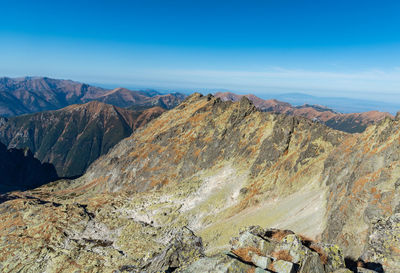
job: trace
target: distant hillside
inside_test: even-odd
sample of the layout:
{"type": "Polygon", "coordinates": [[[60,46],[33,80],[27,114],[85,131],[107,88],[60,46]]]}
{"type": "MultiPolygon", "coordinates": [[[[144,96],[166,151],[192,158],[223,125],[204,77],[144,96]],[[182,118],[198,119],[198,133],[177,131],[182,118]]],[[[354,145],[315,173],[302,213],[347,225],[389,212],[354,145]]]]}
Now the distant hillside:
{"type": "Polygon", "coordinates": [[[8,78],[0,78],[0,115],[7,116],[11,116],[47,110],[52,110],[61,108],[71,104],[80,103],[86,100],[91,100],[100,95],[106,93],[105,89],[99,88],[68,80],[59,80],[42,77],[8,78]]]}
{"type": "MultiPolygon", "coordinates": [[[[101,96],[97,97],[96,100],[109,104],[115,105],[121,107],[131,107],[131,109],[136,109],[139,107],[143,108],[147,108],[157,106],[161,107],[165,109],[170,109],[174,107],[180,103],[185,97],[185,95],[178,93],[164,95],[158,94],[150,96],[142,91],[133,91],[123,88],[117,88],[110,91],[101,96]]],[[[155,93],[151,93],[152,95],[155,93]]]]}
{"type": "Polygon", "coordinates": [[[153,106],[159,106],[168,109],[173,108],[183,100],[184,95],[178,93],[163,95],[157,93],[151,90],[147,91],[134,91],[122,88],[118,88],[113,90],[109,90],[81,83],[68,80],[51,79],[44,77],[36,77],[10,78],[4,77],[0,79],[0,116],[12,116],[43,111],[60,109],[69,105],[84,103],[95,100],[121,107],[125,107],[137,105],[146,108],[153,106]]]}
{"type": "Polygon", "coordinates": [[[394,117],[390,114],[385,112],[373,111],[358,113],[354,113],[342,114],[324,106],[305,104],[301,106],[292,106],[291,104],[273,99],[265,100],[250,94],[248,95],[239,95],[229,92],[220,92],[215,94],[215,96],[221,98],[222,100],[239,101],[244,96],[250,99],[256,107],[263,111],[286,114],[305,117],[315,121],[323,123],[331,128],[351,133],[356,133],[363,132],[366,128],[369,125],[380,121],[387,117],[392,118],[394,117]]]}
{"type": "Polygon", "coordinates": [[[0,194],[3,193],[14,190],[25,190],[34,188],[57,179],[57,175],[53,165],[46,163],[42,164],[38,159],[34,158],[32,153],[27,149],[9,149],[2,143],[0,143],[0,194]]]}
{"type": "Polygon", "coordinates": [[[377,111],[386,112],[393,114],[397,113],[400,109],[400,104],[396,101],[392,101],[391,103],[373,100],[362,99],[358,99],[345,97],[324,97],[314,96],[306,94],[300,93],[284,93],[282,94],[278,94],[270,95],[268,96],[273,97],[279,100],[287,102],[293,105],[297,106],[305,104],[313,104],[324,105],[342,113],[346,113],[367,112],[377,110],[377,111]]]}
{"type": "Polygon", "coordinates": [[[105,153],[122,139],[129,136],[137,128],[145,124],[165,111],[160,106],[136,111],[124,109],[99,102],[94,101],[81,105],[72,105],[62,109],[19,116],[0,120],[0,141],[4,143],[9,147],[23,148],[28,147],[41,162],[48,162],[54,165],[60,177],[80,176],[92,162],[105,153]]]}

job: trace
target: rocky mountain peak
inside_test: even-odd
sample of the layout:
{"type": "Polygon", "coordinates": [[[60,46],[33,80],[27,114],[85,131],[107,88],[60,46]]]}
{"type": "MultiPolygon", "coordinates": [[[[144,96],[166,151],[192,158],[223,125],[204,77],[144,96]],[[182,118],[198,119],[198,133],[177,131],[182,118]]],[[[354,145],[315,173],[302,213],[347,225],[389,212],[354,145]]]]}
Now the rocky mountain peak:
{"type": "MultiPolygon", "coordinates": [[[[350,134],[332,129],[317,121],[300,116],[262,111],[252,99],[240,97],[237,101],[227,100],[210,95],[193,94],[176,107],[136,130],[92,163],[83,176],[72,180],[64,179],[27,192],[12,194],[0,207],[0,237],[13,241],[2,250],[0,257],[6,269],[13,268],[23,271],[28,268],[32,271],[59,271],[64,268],[88,271],[96,265],[110,271],[153,272],[159,269],[180,272],[211,272],[215,266],[227,270],[225,265],[233,266],[237,272],[348,272],[349,267],[355,272],[377,272],[396,273],[398,268],[398,244],[400,157],[400,122],[389,118],[373,123],[362,133],[350,134]],[[15,264],[14,255],[25,257],[26,264],[15,264]],[[238,230],[253,224],[235,237],[238,230]],[[72,264],[69,257],[79,257],[72,264]],[[256,225],[275,228],[263,229],[256,225]]],[[[101,119],[96,119],[86,127],[77,122],[80,112],[71,117],[71,110],[59,117],[52,111],[23,117],[30,124],[38,120],[62,120],[60,128],[66,128],[58,138],[64,140],[72,136],[84,136],[84,144],[76,148],[82,153],[92,135],[67,130],[79,128],[99,129],[115,127],[119,133],[128,122],[103,123],[101,119]]],[[[36,136],[27,138],[29,131],[22,130],[15,134],[25,139],[44,139],[36,136]]],[[[41,131],[54,134],[55,123],[41,123],[48,126],[41,131]]],[[[105,143],[104,139],[91,141],[90,147],[105,143]]],[[[129,110],[113,107],[122,117],[129,110]]],[[[90,103],[84,107],[102,107],[102,103],[90,103]]],[[[148,114],[156,113],[160,108],[153,108],[148,114]]],[[[336,114],[323,109],[324,115],[336,114]]]]}

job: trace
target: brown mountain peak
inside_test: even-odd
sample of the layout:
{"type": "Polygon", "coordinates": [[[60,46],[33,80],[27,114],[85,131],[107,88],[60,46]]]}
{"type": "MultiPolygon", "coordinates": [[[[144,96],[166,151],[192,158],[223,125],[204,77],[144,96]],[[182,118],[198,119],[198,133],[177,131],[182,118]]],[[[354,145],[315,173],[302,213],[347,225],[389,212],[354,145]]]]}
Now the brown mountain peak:
{"type": "MultiPolygon", "coordinates": [[[[82,104],[77,104],[71,105],[61,109],[57,110],[58,111],[62,112],[63,111],[73,111],[71,110],[78,111],[86,111],[93,114],[106,111],[114,111],[117,107],[112,105],[108,104],[98,101],[94,100],[96,101],[92,101],[82,104]]],[[[121,110],[123,109],[118,107],[121,110]]]]}

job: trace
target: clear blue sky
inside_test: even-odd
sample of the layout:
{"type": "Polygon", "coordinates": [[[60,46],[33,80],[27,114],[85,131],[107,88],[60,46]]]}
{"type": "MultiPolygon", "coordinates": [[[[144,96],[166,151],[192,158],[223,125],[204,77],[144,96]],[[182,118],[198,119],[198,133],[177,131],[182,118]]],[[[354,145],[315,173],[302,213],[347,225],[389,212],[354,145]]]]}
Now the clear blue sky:
{"type": "Polygon", "coordinates": [[[45,76],[118,86],[137,86],[157,88],[222,88],[248,93],[260,94],[286,92],[300,92],[323,96],[342,96],[386,100],[400,99],[400,1],[319,0],[209,1],[180,0],[157,1],[151,0],[133,1],[73,1],[34,1],[0,0],[0,75],[5,76],[45,76]]]}

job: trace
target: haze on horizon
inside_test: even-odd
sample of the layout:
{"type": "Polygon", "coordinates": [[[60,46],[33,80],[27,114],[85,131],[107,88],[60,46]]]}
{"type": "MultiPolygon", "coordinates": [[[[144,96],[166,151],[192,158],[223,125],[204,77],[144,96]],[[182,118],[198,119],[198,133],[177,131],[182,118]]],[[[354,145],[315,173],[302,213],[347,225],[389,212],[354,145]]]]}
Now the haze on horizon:
{"type": "Polygon", "coordinates": [[[344,97],[392,102],[400,99],[400,1],[347,1],[343,0],[331,1],[284,0],[280,1],[154,1],[74,1],[24,1],[1,1],[2,13],[0,20],[0,75],[13,77],[28,76],[44,76],[68,79],[111,86],[118,86],[169,89],[221,89],[254,94],[264,97],[269,94],[299,92],[324,97],[344,97]]]}

